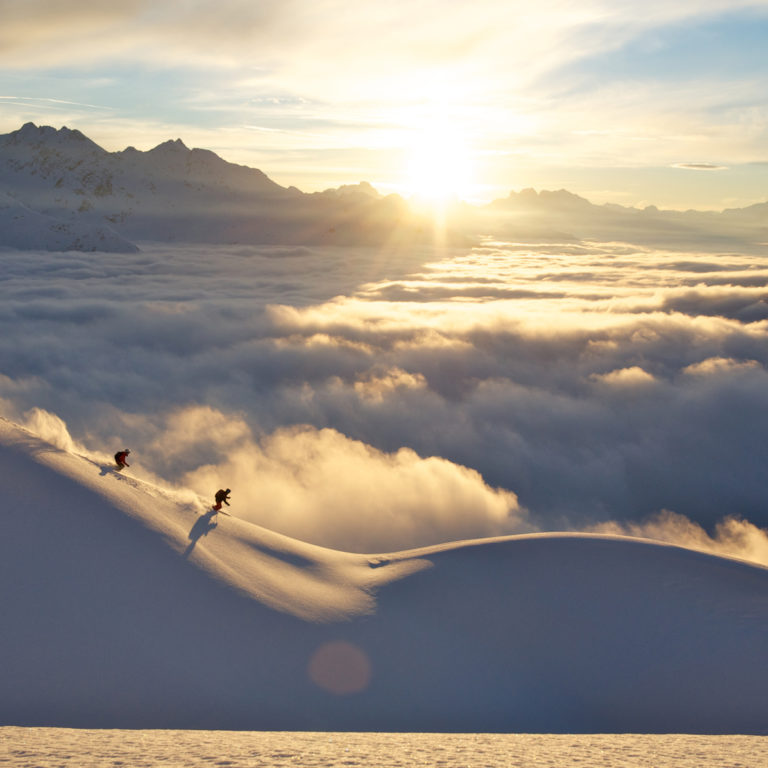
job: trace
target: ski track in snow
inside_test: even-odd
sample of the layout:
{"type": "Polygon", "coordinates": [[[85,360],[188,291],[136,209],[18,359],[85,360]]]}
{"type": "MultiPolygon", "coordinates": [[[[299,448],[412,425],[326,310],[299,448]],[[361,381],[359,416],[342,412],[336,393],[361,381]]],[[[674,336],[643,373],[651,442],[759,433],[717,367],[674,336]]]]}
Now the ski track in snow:
{"type": "Polygon", "coordinates": [[[379,768],[404,768],[416,765],[442,768],[538,768],[572,766],[591,766],[603,768],[759,768],[768,764],[768,736],[467,734],[260,732],[145,730],[88,730],[0,727],[0,765],[14,768],[53,768],[64,765],[76,765],[80,768],[111,768],[125,765],[133,768],[219,766],[231,768],[281,768],[289,765],[304,768],[338,768],[354,766],[375,766],[379,768]]]}

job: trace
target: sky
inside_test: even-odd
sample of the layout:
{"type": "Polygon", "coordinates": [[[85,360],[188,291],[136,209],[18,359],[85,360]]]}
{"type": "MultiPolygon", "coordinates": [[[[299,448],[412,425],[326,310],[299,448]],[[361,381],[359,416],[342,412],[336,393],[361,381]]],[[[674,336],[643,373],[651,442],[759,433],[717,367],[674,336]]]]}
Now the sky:
{"type": "Polygon", "coordinates": [[[706,209],[741,207],[768,199],[768,59],[763,51],[768,34],[768,0],[646,0],[541,0],[534,5],[518,0],[406,0],[345,2],[341,0],[167,0],[161,4],[142,0],[0,0],[0,134],[15,130],[25,122],[79,129],[110,152],[133,146],[146,150],[170,138],[214,151],[229,161],[260,168],[278,183],[313,191],[366,180],[380,191],[427,197],[449,194],[477,203],[505,196],[512,190],[566,188],[596,203],[706,209]]]}

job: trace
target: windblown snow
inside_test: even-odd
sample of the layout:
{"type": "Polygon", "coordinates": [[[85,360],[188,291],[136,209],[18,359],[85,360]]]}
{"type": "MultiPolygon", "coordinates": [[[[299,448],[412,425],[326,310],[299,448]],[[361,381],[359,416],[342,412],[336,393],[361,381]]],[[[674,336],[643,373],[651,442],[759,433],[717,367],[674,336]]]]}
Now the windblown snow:
{"type": "Polygon", "coordinates": [[[411,551],[370,555],[348,554],[304,543],[240,520],[235,496],[228,515],[211,516],[209,500],[113,470],[111,459],[55,447],[20,426],[0,418],[0,485],[6,505],[0,548],[0,655],[0,724],[132,728],[221,728],[263,730],[337,730],[762,733],[768,722],[768,668],[764,661],[768,632],[768,568],[668,545],[618,536],[540,534],[448,543],[411,551]]]}

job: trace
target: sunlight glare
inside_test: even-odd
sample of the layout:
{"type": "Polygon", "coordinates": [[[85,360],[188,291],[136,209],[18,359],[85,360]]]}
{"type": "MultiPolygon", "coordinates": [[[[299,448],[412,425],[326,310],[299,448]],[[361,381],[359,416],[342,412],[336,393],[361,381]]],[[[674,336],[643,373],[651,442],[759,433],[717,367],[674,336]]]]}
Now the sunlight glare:
{"type": "Polygon", "coordinates": [[[445,205],[455,200],[465,197],[472,183],[472,162],[471,151],[465,138],[443,122],[418,131],[413,136],[407,150],[404,173],[404,190],[406,195],[425,205],[445,205]]]}

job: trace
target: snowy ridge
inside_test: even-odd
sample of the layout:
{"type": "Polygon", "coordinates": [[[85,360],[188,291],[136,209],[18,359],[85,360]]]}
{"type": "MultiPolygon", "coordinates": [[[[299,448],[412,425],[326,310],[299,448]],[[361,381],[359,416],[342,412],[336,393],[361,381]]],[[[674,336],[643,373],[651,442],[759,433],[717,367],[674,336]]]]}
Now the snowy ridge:
{"type": "Polygon", "coordinates": [[[237,519],[236,494],[230,516],[219,516],[217,525],[205,514],[208,500],[111,470],[108,459],[57,448],[4,419],[0,423],[0,487],[9,505],[0,544],[2,599],[0,724],[93,727],[184,727],[268,729],[669,732],[764,732],[768,718],[765,639],[768,634],[768,569],[670,546],[618,537],[547,534],[453,543],[385,555],[353,555],[306,544],[237,519]]]}

